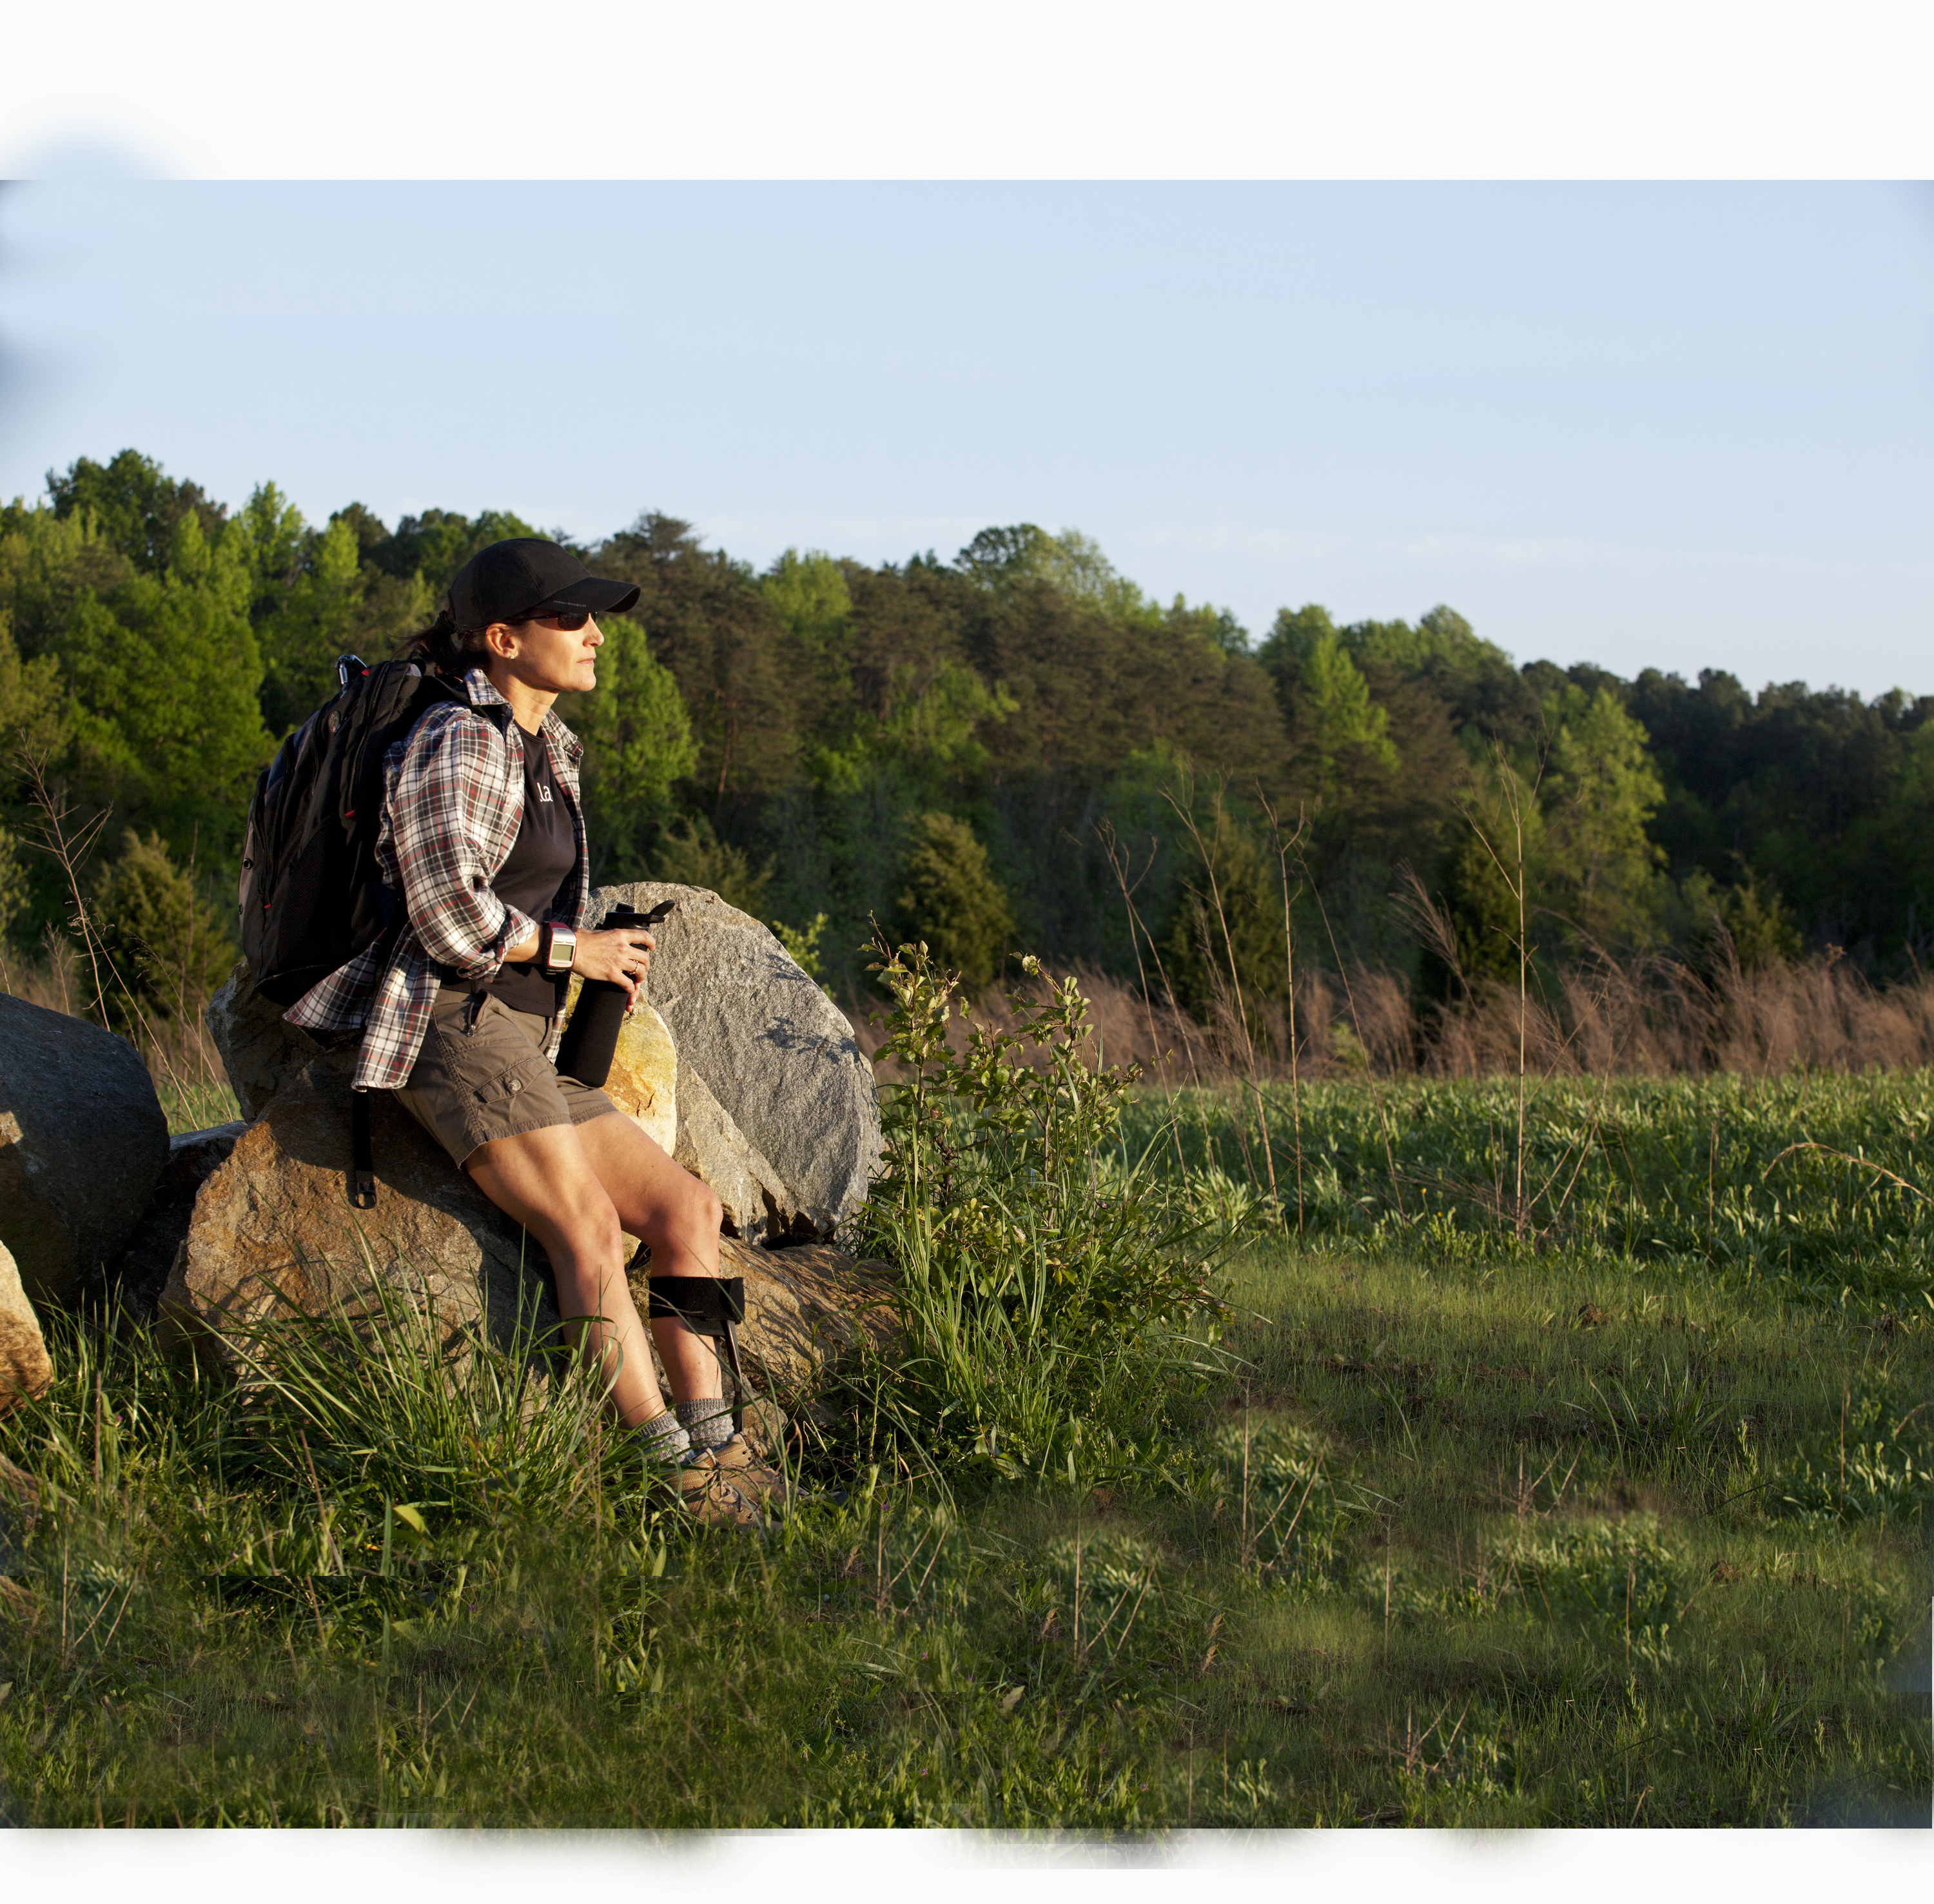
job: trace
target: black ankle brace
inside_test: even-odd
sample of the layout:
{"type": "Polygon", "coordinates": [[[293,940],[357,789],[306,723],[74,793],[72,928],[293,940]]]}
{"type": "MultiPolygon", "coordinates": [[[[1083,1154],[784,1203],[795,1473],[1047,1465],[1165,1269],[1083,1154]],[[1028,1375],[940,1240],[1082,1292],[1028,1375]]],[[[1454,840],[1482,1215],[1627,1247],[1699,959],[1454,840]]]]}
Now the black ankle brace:
{"type": "Polygon", "coordinates": [[[655,1276],[649,1278],[649,1317],[675,1317],[682,1319],[697,1334],[722,1337],[728,1324],[742,1325],[744,1318],[743,1277],[725,1278],[655,1276]]]}

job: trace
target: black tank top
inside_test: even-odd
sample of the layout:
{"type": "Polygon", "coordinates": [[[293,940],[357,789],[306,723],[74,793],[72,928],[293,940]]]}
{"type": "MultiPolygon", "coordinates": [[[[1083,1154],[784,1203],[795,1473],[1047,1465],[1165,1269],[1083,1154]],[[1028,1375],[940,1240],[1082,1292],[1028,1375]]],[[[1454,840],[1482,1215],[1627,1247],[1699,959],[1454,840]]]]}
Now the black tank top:
{"type": "MultiPolygon", "coordinates": [[[[541,735],[530,735],[514,721],[511,729],[522,740],[524,759],[524,802],[519,831],[509,855],[493,882],[492,889],[503,902],[541,923],[559,910],[568,914],[577,865],[576,830],[568,800],[554,779],[547,744],[541,735]]],[[[485,989],[515,1010],[554,1017],[561,1009],[568,983],[568,972],[555,978],[547,976],[537,962],[505,966],[485,989]]]]}

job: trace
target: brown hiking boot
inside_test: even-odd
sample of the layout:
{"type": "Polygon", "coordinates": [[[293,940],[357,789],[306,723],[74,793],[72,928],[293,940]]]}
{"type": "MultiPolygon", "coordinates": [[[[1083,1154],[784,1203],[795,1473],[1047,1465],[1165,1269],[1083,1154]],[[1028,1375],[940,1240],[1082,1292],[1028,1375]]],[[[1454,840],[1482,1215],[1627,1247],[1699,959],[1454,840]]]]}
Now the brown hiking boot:
{"type": "Polygon", "coordinates": [[[782,1511],[791,1505],[797,1496],[782,1472],[761,1459],[742,1433],[712,1451],[718,1466],[740,1492],[768,1507],[782,1511]]]}
{"type": "Polygon", "coordinates": [[[718,1457],[719,1451],[706,1451],[676,1471],[681,1503],[703,1526],[735,1526],[756,1532],[763,1531],[765,1524],[754,1492],[749,1488],[742,1489],[737,1474],[730,1472],[718,1457]]]}

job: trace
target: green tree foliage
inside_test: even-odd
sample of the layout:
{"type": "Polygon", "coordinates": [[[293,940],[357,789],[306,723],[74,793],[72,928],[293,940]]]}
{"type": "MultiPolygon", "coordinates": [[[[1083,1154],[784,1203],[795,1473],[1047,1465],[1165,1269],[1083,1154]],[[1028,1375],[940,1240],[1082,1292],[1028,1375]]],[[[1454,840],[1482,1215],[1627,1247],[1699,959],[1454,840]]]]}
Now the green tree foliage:
{"type": "Polygon", "coordinates": [[[24,660],[13,637],[5,610],[0,608],[0,741],[9,751],[23,746],[39,756],[57,756],[65,743],[71,725],[58,661],[51,655],[24,660]]]}
{"type": "Polygon", "coordinates": [[[206,540],[218,535],[227,514],[193,483],[168,478],[157,462],[131,449],[125,449],[104,465],[80,458],[63,474],[49,471],[46,484],[53,514],[60,520],[88,519],[108,544],[149,574],[159,574],[170,562],[176,531],[186,516],[194,515],[206,540]]]}
{"type": "Polygon", "coordinates": [[[943,812],[923,813],[914,824],[901,871],[901,889],[897,898],[899,935],[902,938],[925,944],[938,963],[959,975],[962,986],[970,996],[985,988],[993,979],[1015,926],[1007,897],[991,870],[986,849],[964,821],[943,812]]]}
{"type": "MultiPolygon", "coordinates": [[[[1339,628],[1320,604],[1280,612],[1257,658],[1275,684],[1291,754],[1274,792],[1284,807],[1302,811],[1311,824],[1308,857],[1331,921],[1353,956],[1402,965],[1409,954],[1407,941],[1394,932],[1387,896],[1400,881],[1400,866],[1441,869],[1456,837],[1451,794],[1466,772],[1466,748],[1482,746],[1478,731],[1438,672],[1423,673],[1447,651],[1459,655],[1461,619],[1446,609],[1433,610],[1417,630],[1403,623],[1360,622],[1339,628]]],[[[1507,677],[1515,679],[1507,658],[1497,655],[1507,677]]]]}
{"type": "Polygon", "coordinates": [[[595,552],[598,572],[636,583],[642,592],[633,613],[649,635],[654,652],[675,677],[685,703],[699,758],[691,775],[690,797],[722,826],[749,800],[776,791],[791,779],[798,752],[797,706],[778,616],[747,565],[703,548],[688,523],[649,512],[595,552]]]}
{"type": "Polygon", "coordinates": [[[335,661],[341,653],[360,652],[367,627],[365,613],[366,580],[351,526],[338,518],[314,536],[303,532],[296,517],[300,541],[286,552],[288,564],[270,571],[262,545],[257,549],[258,589],[255,623],[264,656],[263,716],[268,731],[279,737],[288,733],[337,691],[335,661]]]}
{"type": "Polygon", "coordinates": [[[1283,869],[1279,858],[1219,792],[1204,801],[1188,842],[1188,866],[1162,956],[1162,967],[1179,1003],[1197,1017],[1209,1020],[1225,1014],[1245,1019],[1257,1002],[1287,996],[1283,869]]]}
{"type": "Polygon", "coordinates": [[[771,876],[770,864],[755,864],[742,849],[721,839],[703,815],[679,816],[672,824],[655,854],[652,877],[658,880],[703,887],[716,892],[723,900],[755,917],[762,916],[771,876]]]}
{"type": "Polygon", "coordinates": [[[579,735],[585,749],[583,776],[587,825],[596,878],[625,881],[642,876],[652,836],[669,817],[673,787],[691,773],[698,758],[688,714],[673,676],[651,655],[645,631],[628,616],[612,615],[599,624],[606,639],[598,655],[598,685],[589,693],[561,697],[558,712],[579,735]]]}
{"type": "Polygon", "coordinates": [[[134,571],[106,594],[83,593],[53,646],[72,697],[77,763],[82,785],[131,818],[159,827],[175,850],[185,851],[198,840],[218,855],[234,849],[251,783],[273,749],[261,719],[261,660],[248,613],[252,580],[246,527],[231,521],[211,545],[195,511],[177,517],[167,564],[159,574],[134,571]]]}
{"type": "Polygon", "coordinates": [[[802,685],[814,694],[808,720],[818,719],[850,700],[852,691],[852,594],[844,568],[823,551],[800,552],[788,547],[759,581],[760,591],[779,620],[796,659],[804,665],[802,685]]]}
{"type": "Polygon", "coordinates": [[[1366,781],[1394,776],[1398,764],[1397,750],[1388,736],[1388,713],[1372,701],[1364,677],[1334,636],[1324,635],[1312,643],[1301,664],[1300,709],[1312,757],[1310,770],[1318,809],[1332,805],[1342,791],[1366,781]]]}
{"type": "Polygon", "coordinates": [[[364,558],[378,570],[399,580],[413,580],[420,584],[432,615],[459,568],[487,545],[502,539],[535,535],[540,532],[511,511],[488,510],[473,519],[442,509],[432,509],[401,518],[393,533],[372,536],[361,549],[364,558]]]}
{"type": "Polygon", "coordinates": [[[27,857],[21,842],[6,827],[0,825],[0,944],[3,944],[14,922],[25,914],[29,904],[29,877],[27,857]]]}
{"type": "Polygon", "coordinates": [[[120,854],[99,875],[89,910],[104,947],[113,963],[123,990],[109,1004],[122,1017],[123,1029],[137,1029],[142,1016],[151,1024],[171,1019],[191,1020],[233,965],[237,951],[222,917],[199,895],[188,873],[175,863],[157,833],[143,837],[130,830],[123,835],[120,854]]]}
{"type": "Polygon", "coordinates": [[[1781,895],[1804,937],[1814,944],[1841,944],[1863,966],[1926,956],[1934,947],[1934,785],[1926,773],[1934,699],[1893,692],[1868,701],[1841,690],[1810,691],[1800,683],[1770,684],[1755,697],[1728,673],[1704,670],[1696,682],[1646,670],[1625,691],[1633,712],[1646,728],[1666,793],[1655,830],[1675,878],[1701,868],[1717,882],[1731,883],[1742,861],[1781,895]]]}
{"type": "Polygon", "coordinates": [[[950,781],[957,785],[985,767],[990,755],[981,735],[1016,710],[1015,699],[1001,686],[988,687],[972,670],[958,662],[944,660],[927,666],[911,660],[893,664],[882,685],[880,711],[872,719],[855,722],[842,741],[817,746],[808,757],[807,771],[814,784],[830,792],[853,794],[883,775],[913,792],[937,797],[950,781]]]}
{"type": "Polygon", "coordinates": [[[1589,697],[1571,687],[1556,727],[1542,803],[1547,821],[1539,860],[1546,905],[1562,912],[1574,928],[1603,946],[1643,939],[1656,908],[1658,873],[1666,856],[1649,837],[1647,828],[1663,797],[1663,785],[1648,754],[1646,732],[1609,690],[1601,688],[1589,697]]]}
{"type": "Polygon", "coordinates": [[[1685,939],[1695,967],[1710,972],[1735,963],[1743,972],[1750,973],[1800,956],[1802,939],[1780,895],[1765,887],[1755,872],[1748,867],[1737,884],[1720,887],[1701,869],[1696,869],[1682,884],[1682,903],[1690,919],[1685,939]]]}
{"type": "MultiPolygon", "coordinates": [[[[1226,982],[1267,994],[1280,961],[1280,881],[1259,824],[1264,803],[1303,827],[1297,878],[1344,958],[1393,965],[1435,990],[1450,980],[1420,951],[1392,897],[1408,867],[1450,911],[1467,978],[1515,973],[1516,899],[1469,820],[1496,812],[1500,749],[1523,821],[1531,941],[1540,960],[1669,944],[1698,958],[1716,911],[1744,958],[1837,944],[1870,972],[1934,954],[1934,701],[1773,685],[1754,695],[1729,675],[1614,676],[1589,664],[1516,664],[1444,604],[1411,621],[1338,622],[1317,604],[1283,610],[1258,646],[1227,610],[1148,596],[1085,534],[1021,523],[984,530],[950,562],[929,554],[884,565],[793,548],[760,574],[655,511],[583,553],[597,570],[639,584],[636,614],[611,622],[598,690],[560,708],[586,743],[586,791],[599,878],[658,871],[726,890],[758,915],[824,923],[818,953],[836,987],[863,983],[866,924],[917,899],[939,944],[956,908],[999,916],[1054,957],[1133,974],[1133,941],[1101,835],[1132,854],[1136,905],[1192,1004],[1206,1010],[1229,949],[1206,958],[1197,917],[1213,870],[1237,950],[1226,982]],[[1203,857],[1166,803],[1189,776],[1228,790],[1228,833],[1203,857]]],[[[390,526],[357,502],[312,524],[269,482],[233,511],[133,450],[50,476],[47,502],[0,506],[0,740],[11,752],[23,733],[81,824],[112,808],[110,837],[154,836],[209,895],[229,883],[252,777],[276,741],[333,692],[339,653],[381,657],[429,620],[457,565],[493,539],[532,529],[510,511],[421,511],[390,526]]],[[[0,824],[15,842],[6,902],[20,944],[65,916],[44,856],[18,851],[32,824],[11,783],[0,789],[0,824]]],[[[994,956],[969,932],[977,969],[994,956]]]]}
{"type": "Polygon", "coordinates": [[[0,613],[19,655],[29,664],[44,659],[57,676],[59,665],[50,658],[86,601],[113,590],[137,572],[132,562],[109,543],[90,513],[59,517],[52,510],[16,499],[0,511],[0,613]]]}
{"type": "Polygon", "coordinates": [[[1466,985],[1483,979],[1516,983],[1520,971],[1520,943],[1527,955],[1535,954],[1544,919],[1540,911],[1540,874],[1546,860],[1545,820],[1532,763],[1521,773],[1508,758],[1496,753],[1472,767],[1460,788],[1459,824],[1446,870],[1444,893],[1456,937],[1459,966],[1466,985]]]}

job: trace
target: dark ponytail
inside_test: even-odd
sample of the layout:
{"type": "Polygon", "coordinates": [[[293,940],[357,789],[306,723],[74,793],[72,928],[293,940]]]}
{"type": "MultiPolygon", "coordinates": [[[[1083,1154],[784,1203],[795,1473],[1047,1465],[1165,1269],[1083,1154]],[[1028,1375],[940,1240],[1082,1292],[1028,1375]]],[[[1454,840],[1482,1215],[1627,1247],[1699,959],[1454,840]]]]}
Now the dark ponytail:
{"type": "Polygon", "coordinates": [[[427,668],[450,675],[459,675],[474,663],[482,651],[468,643],[458,630],[450,609],[446,605],[430,626],[407,637],[404,649],[405,657],[427,668]]]}

